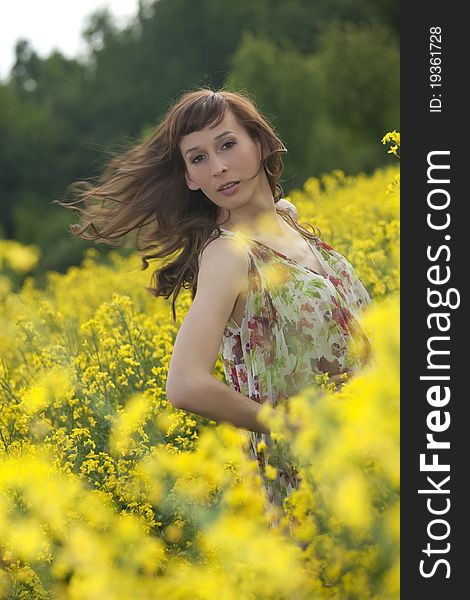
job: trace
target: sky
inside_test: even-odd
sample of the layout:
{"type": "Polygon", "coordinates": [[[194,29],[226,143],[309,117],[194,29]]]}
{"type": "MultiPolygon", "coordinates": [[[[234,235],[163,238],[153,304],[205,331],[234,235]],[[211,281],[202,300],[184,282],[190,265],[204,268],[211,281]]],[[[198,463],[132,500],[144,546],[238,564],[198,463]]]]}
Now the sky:
{"type": "Polygon", "coordinates": [[[70,58],[78,56],[84,56],[85,45],[81,38],[81,32],[85,25],[87,16],[96,10],[107,6],[116,18],[116,23],[120,26],[125,25],[127,21],[137,13],[139,0],[0,0],[0,78],[3,82],[7,77],[14,63],[15,57],[14,49],[16,41],[20,38],[28,39],[32,47],[40,57],[46,57],[55,49],[59,49],[64,55],[70,58]]]}

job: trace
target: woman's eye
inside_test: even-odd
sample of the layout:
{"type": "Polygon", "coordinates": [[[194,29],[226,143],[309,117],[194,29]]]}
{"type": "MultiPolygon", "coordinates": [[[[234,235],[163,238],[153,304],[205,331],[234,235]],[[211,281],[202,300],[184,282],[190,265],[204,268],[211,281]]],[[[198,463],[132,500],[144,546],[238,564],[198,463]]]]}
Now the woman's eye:
{"type": "MultiPolygon", "coordinates": [[[[195,157],[194,157],[192,161],[190,162],[193,164],[197,164],[201,161],[196,161],[200,156],[204,156],[203,155],[199,155],[195,157]]],[[[226,144],[230,144],[233,145],[228,147],[230,148],[237,143],[233,141],[227,141],[222,145],[222,149],[226,144]]]]}

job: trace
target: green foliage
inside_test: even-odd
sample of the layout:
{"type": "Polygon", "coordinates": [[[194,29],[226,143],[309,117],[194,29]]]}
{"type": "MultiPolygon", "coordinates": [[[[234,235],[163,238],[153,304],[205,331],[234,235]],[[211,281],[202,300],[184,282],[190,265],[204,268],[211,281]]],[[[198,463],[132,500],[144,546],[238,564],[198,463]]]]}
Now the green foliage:
{"type": "Polygon", "coordinates": [[[317,55],[319,67],[318,80],[327,117],[339,127],[351,129],[367,141],[373,137],[374,145],[377,132],[389,130],[398,123],[399,69],[398,41],[390,30],[381,25],[359,26],[349,23],[332,22],[322,34],[317,55]]]}

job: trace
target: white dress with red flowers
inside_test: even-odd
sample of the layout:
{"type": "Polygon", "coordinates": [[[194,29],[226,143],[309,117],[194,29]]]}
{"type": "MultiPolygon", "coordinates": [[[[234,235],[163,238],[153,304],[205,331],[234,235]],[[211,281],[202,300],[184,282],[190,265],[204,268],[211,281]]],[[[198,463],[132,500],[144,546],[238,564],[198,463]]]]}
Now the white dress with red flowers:
{"type": "MultiPolygon", "coordinates": [[[[243,318],[239,327],[231,317],[227,323],[221,343],[220,350],[227,384],[240,393],[260,403],[269,402],[273,407],[307,387],[317,385],[313,377],[327,373],[331,376],[348,370],[357,371],[366,364],[370,356],[370,343],[359,322],[360,313],[372,300],[348,260],[319,239],[314,241],[303,235],[323,269],[326,277],[271,248],[238,232],[221,229],[221,237],[228,236],[237,238],[247,251],[249,258],[249,287],[243,318]]],[[[271,516],[271,527],[279,525],[284,499],[299,485],[300,479],[296,468],[288,459],[283,459],[277,443],[267,434],[240,430],[245,437],[245,447],[251,458],[257,462],[266,493],[266,506],[271,516]],[[268,462],[277,469],[277,475],[273,481],[265,475],[268,462]]]]}

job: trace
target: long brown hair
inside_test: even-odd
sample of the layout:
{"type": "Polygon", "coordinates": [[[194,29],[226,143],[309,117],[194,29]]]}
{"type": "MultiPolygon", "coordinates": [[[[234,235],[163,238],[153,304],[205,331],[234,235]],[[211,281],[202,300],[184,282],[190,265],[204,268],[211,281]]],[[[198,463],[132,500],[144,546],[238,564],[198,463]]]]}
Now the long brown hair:
{"type": "MultiPolygon", "coordinates": [[[[179,148],[179,143],[182,137],[211,125],[218,126],[229,109],[253,140],[259,140],[267,155],[261,160],[257,174],[264,168],[276,203],[284,194],[279,180],[283,170],[282,153],[287,151],[273,129],[259,111],[253,99],[245,93],[224,91],[203,87],[185,93],[168,111],[156,129],[147,140],[134,146],[129,150],[111,159],[95,183],[77,181],[68,188],[79,196],[74,202],[52,202],[79,212],[81,223],[69,225],[72,234],[86,240],[92,240],[114,246],[122,246],[130,233],[141,256],[144,270],[149,266],[149,259],[170,259],[153,272],[151,282],[156,286],[145,289],[154,296],[164,296],[167,300],[173,293],[172,312],[176,322],[175,303],[181,288],[190,288],[194,299],[199,266],[198,257],[207,243],[221,234],[217,222],[222,210],[199,189],[194,192],[187,187],[184,176],[184,161],[179,148]],[[87,228],[92,228],[93,234],[86,233],[87,228]],[[144,245],[139,245],[140,236],[144,245]]],[[[318,237],[302,227],[291,217],[287,210],[280,207],[276,209],[289,223],[309,237],[318,237]]]]}

